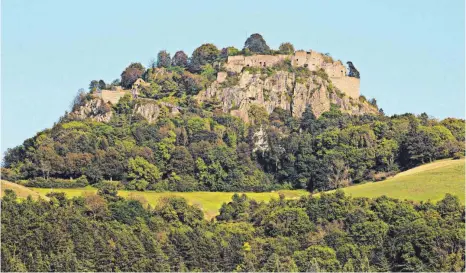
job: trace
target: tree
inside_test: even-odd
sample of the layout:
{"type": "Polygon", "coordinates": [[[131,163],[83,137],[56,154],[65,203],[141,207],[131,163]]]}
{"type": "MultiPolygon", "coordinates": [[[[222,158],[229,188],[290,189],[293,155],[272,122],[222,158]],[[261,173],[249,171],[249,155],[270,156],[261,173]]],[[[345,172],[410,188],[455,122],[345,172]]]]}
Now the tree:
{"type": "Polygon", "coordinates": [[[121,77],[121,86],[125,87],[126,88],[131,88],[133,83],[144,74],[145,70],[145,68],[139,63],[132,63],[122,72],[121,77]]]}
{"type": "Polygon", "coordinates": [[[101,195],[97,195],[92,193],[85,193],[84,196],[85,204],[89,214],[95,219],[99,218],[101,219],[107,216],[108,212],[107,202],[105,200],[101,195]]]}
{"type": "Polygon", "coordinates": [[[99,82],[96,80],[92,80],[89,85],[89,89],[90,91],[94,91],[99,85],[99,82]]]}
{"type": "Polygon", "coordinates": [[[304,209],[300,208],[284,208],[272,212],[271,214],[264,218],[263,223],[266,233],[271,236],[291,236],[302,235],[312,230],[313,226],[309,219],[309,218],[304,209]]]}
{"type": "Polygon", "coordinates": [[[326,272],[338,271],[340,264],[336,257],[335,251],[331,248],[325,246],[321,246],[311,246],[305,250],[294,252],[293,258],[300,271],[305,272],[317,272],[321,271],[326,272]]]}
{"type": "Polygon", "coordinates": [[[186,55],[184,51],[177,51],[173,57],[172,60],[172,66],[176,66],[185,67],[183,68],[187,67],[188,63],[188,58],[187,53],[186,55]]]}
{"type": "Polygon", "coordinates": [[[251,105],[248,111],[250,118],[253,122],[254,124],[261,125],[267,123],[268,119],[268,114],[264,106],[256,104],[252,104],[254,105],[251,105]]]}
{"type": "Polygon", "coordinates": [[[313,135],[317,132],[318,128],[318,123],[316,118],[314,114],[310,105],[308,105],[302,115],[300,124],[302,129],[307,131],[313,135]]]}
{"type": "MultiPolygon", "coordinates": [[[[142,180],[147,181],[147,185],[150,184],[154,184],[161,178],[161,174],[156,166],[150,163],[142,157],[138,156],[134,158],[129,159],[128,166],[129,173],[128,174],[128,178],[135,180],[142,180]]],[[[141,184],[146,184],[145,182],[141,184]]]]}
{"type": "Polygon", "coordinates": [[[219,52],[218,48],[214,45],[209,43],[202,45],[196,49],[194,51],[192,54],[189,67],[191,72],[196,73],[200,72],[202,70],[202,66],[206,65],[207,64],[213,64],[215,60],[216,61],[219,56],[219,52]]]}
{"type": "Polygon", "coordinates": [[[165,50],[160,50],[157,56],[157,67],[159,68],[163,67],[166,68],[170,67],[171,63],[171,58],[169,53],[165,50]]]}
{"type": "Polygon", "coordinates": [[[293,45],[291,43],[287,42],[284,42],[286,43],[282,43],[279,47],[279,50],[281,54],[285,54],[290,55],[288,54],[293,54],[295,50],[293,45]]]}
{"type": "Polygon", "coordinates": [[[266,43],[266,42],[260,34],[256,33],[257,34],[252,34],[245,42],[244,49],[248,49],[250,51],[254,53],[258,53],[265,54],[269,53],[270,49],[270,48],[266,43]]]}
{"type": "Polygon", "coordinates": [[[100,81],[99,79],[98,86],[100,90],[105,89],[106,89],[106,85],[107,86],[105,82],[101,79],[100,81]]]}
{"type": "Polygon", "coordinates": [[[85,103],[87,94],[83,88],[79,89],[76,95],[71,104],[71,110],[72,112],[77,110],[79,106],[81,106],[85,103]]]}
{"type": "Polygon", "coordinates": [[[171,156],[169,162],[169,168],[170,170],[179,174],[192,174],[194,170],[194,161],[191,155],[187,149],[185,147],[181,146],[176,146],[171,152],[171,156]]]}
{"type": "Polygon", "coordinates": [[[101,196],[107,200],[110,201],[114,202],[115,201],[121,200],[122,198],[118,196],[118,187],[116,183],[112,182],[102,182],[102,183],[99,187],[98,191],[97,192],[98,195],[101,196]]]}

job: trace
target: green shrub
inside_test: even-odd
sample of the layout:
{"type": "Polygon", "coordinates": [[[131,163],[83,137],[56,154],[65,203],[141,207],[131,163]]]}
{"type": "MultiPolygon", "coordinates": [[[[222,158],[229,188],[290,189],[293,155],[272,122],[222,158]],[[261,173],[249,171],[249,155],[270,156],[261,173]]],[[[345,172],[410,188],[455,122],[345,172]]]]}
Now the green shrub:
{"type": "Polygon", "coordinates": [[[457,152],[453,154],[453,159],[456,160],[460,159],[464,157],[464,153],[462,152],[457,152]]]}

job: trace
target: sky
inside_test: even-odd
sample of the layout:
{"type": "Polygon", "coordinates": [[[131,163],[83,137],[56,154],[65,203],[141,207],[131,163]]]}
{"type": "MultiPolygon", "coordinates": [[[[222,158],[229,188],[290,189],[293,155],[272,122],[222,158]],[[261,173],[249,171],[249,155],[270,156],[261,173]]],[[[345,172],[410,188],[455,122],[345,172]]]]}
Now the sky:
{"type": "Polygon", "coordinates": [[[343,62],[352,61],[361,74],[361,93],[368,98],[376,98],[379,105],[387,115],[409,113],[419,114],[425,112],[438,119],[449,117],[464,118],[465,105],[464,36],[464,0],[396,0],[376,1],[372,0],[294,1],[201,1],[83,0],[65,1],[1,0],[1,152],[18,145],[41,130],[52,127],[70,106],[71,101],[80,88],[87,88],[91,80],[100,79],[110,82],[118,77],[130,62],[140,62],[145,65],[161,50],[165,49],[173,54],[178,50],[183,50],[189,54],[203,43],[213,43],[220,48],[230,46],[242,48],[247,37],[254,33],[261,33],[271,48],[277,48],[283,42],[292,42],[296,49],[314,50],[329,54],[343,62]]]}

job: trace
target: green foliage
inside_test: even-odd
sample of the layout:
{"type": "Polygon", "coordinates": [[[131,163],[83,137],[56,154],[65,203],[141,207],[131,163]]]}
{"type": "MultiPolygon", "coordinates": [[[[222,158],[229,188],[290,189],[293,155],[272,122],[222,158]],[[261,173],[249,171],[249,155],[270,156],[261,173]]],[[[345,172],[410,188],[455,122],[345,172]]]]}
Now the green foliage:
{"type": "Polygon", "coordinates": [[[248,111],[248,113],[254,123],[255,124],[260,125],[266,123],[268,119],[268,114],[265,108],[264,107],[259,105],[254,104],[252,105],[251,105],[248,111]]]}
{"type": "Polygon", "coordinates": [[[156,166],[150,163],[142,157],[138,156],[134,158],[129,159],[128,164],[128,178],[132,180],[130,183],[128,188],[131,189],[143,190],[150,184],[154,184],[158,182],[161,177],[161,174],[156,166]]]}
{"type": "Polygon", "coordinates": [[[211,44],[204,44],[193,51],[189,66],[190,71],[194,73],[199,72],[202,70],[202,66],[206,65],[207,64],[211,64],[211,65],[216,61],[219,56],[220,52],[215,45],[211,44]]]}
{"type": "Polygon", "coordinates": [[[283,43],[279,46],[279,52],[282,54],[288,54],[286,55],[294,54],[295,48],[294,50],[294,46],[291,43],[287,42],[283,43]]]}
{"type": "Polygon", "coordinates": [[[235,56],[241,54],[241,52],[236,48],[232,46],[224,48],[221,51],[221,55],[220,55],[223,59],[227,59],[229,55],[230,56],[235,56]]]}
{"type": "Polygon", "coordinates": [[[216,78],[216,72],[214,68],[213,68],[211,64],[206,64],[201,67],[201,75],[208,79],[210,81],[214,81],[216,78]]]}
{"type": "Polygon", "coordinates": [[[459,204],[458,199],[448,195],[436,205],[429,203],[417,204],[384,197],[373,199],[361,199],[344,196],[341,192],[322,196],[318,198],[309,196],[296,200],[275,199],[268,203],[258,203],[243,195],[234,195],[231,202],[224,204],[216,221],[207,221],[199,207],[188,205],[185,199],[178,197],[167,197],[160,199],[156,207],[147,207],[135,199],[124,200],[116,197],[116,189],[109,182],[98,192],[106,198],[91,194],[69,199],[62,193],[51,193],[48,201],[27,199],[18,201],[14,191],[6,190],[1,202],[2,218],[2,271],[158,271],[202,271],[206,272],[231,271],[278,271],[327,272],[350,271],[461,271],[464,267],[464,207],[459,204]]]}

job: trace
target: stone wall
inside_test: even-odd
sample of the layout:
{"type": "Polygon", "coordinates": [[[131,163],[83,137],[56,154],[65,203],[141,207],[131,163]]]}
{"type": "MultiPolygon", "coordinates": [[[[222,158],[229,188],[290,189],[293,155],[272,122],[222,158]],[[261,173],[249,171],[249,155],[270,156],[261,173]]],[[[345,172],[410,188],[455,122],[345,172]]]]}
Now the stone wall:
{"type": "Polygon", "coordinates": [[[226,63],[225,68],[230,71],[238,73],[241,72],[244,67],[267,67],[272,66],[290,57],[289,55],[255,55],[251,56],[229,56],[226,63]]]}
{"type": "Polygon", "coordinates": [[[360,95],[360,79],[352,77],[341,77],[339,78],[331,78],[332,84],[336,87],[341,91],[349,96],[349,97],[357,99],[360,95]]]}
{"type": "Polygon", "coordinates": [[[114,90],[116,91],[110,90],[101,90],[101,92],[96,94],[94,94],[94,96],[102,98],[104,102],[109,102],[113,104],[117,104],[120,99],[121,98],[125,95],[128,94],[132,94],[127,90],[114,90]]]}

